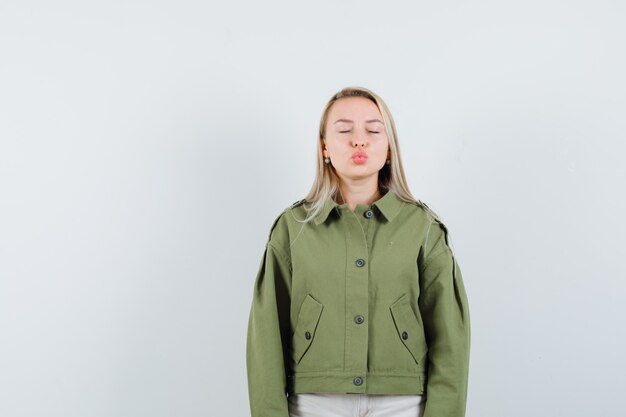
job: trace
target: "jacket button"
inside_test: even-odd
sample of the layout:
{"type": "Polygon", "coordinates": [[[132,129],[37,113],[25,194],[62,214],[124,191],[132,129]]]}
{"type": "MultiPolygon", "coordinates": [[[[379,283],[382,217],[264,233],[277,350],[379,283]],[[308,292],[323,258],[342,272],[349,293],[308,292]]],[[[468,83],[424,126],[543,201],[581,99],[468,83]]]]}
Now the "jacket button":
{"type": "Polygon", "coordinates": [[[353,381],[354,384],[358,386],[362,385],[363,380],[362,379],[361,377],[355,377],[353,381]]]}
{"type": "Polygon", "coordinates": [[[308,331],[305,332],[305,337],[307,340],[311,339],[311,333],[308,331]]]}
{"type": "Polygon", "coordinates": [[[368,210],[364,212],[364,217],[368,218],[368,219],[372,217],[373,216],[373,212],[372,210],[368,210]]]}
{"type": "Polygon", "coordinates": [[[354,321],[358,324],[360,324],[364,322],[364,317],[361,315],[357,315],[356,317],[355,315],[354,321]]]}
{"type": "Polygon", "coordinates": [[[408,333],[405,331],[403,331],[402,333],[402,337],[405,341],[408,337],[408,333]]]}
{"type": "Polygon", "coordinates": [[[365,261],[366,260],[358,258],[360,259],[357,259],[355,263],[357,267],[362,267],[365,263],[365,261]]]}

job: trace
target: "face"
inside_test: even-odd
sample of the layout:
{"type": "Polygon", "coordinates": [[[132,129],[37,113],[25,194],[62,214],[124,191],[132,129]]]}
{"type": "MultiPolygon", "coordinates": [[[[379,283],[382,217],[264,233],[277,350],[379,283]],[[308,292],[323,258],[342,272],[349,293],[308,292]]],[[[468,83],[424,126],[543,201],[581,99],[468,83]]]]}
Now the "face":
{"type": "Polygon", "coordinates": [[[362,179],[372,176],[377,177],[379,170],[384,166],[389,154],[388,138],[382,121],[382,117],[375,103],[365,97],[348,97],[337,100],[331,107],[326,123],[326,137],[324,141],[324,157],[329,157],[338,175],[343,179],[362,179]]]}

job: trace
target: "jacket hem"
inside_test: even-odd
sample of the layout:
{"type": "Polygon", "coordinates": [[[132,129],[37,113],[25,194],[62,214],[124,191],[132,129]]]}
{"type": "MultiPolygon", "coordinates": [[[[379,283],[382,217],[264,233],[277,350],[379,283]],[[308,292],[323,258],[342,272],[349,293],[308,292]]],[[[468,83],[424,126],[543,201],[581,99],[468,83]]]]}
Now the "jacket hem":
{"type": "Polygon", "coordinates": [[[315,392],[322,393],[352,393],[400,395],[401,394],[425,394],[424,388],[425,376],[420,374],[404,375],[390,375],[370,373],[359,374],[358,372],[354,373],[340,375],[336,374],[298,374],[288,375],[287,380],[287,393],[310,393],[315,392]],[[355,385],[354,380],[357,376],[361,378],[361,385],[355,385]]]}

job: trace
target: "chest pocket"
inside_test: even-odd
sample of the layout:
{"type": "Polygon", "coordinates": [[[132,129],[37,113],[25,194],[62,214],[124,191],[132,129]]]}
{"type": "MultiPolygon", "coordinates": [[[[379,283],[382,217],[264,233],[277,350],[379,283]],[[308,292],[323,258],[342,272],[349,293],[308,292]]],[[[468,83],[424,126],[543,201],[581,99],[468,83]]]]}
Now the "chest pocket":
{"type": "Polygon", "coordinates": [[[308,293],[301,306],[298,316],[296,325],[292,339],[293,358],[296,364],[300,362],[302,358],[309,348],[314,339],[323,308],[322,304],[316,300],[308,293]]]}
{"type": "Polygon", "coordinates": [[[422,323],[416,316],[409,303],[406,292],[390,306],[390,308],[398,336],[417,364],[424,358],[428,350],[422,323]]]}

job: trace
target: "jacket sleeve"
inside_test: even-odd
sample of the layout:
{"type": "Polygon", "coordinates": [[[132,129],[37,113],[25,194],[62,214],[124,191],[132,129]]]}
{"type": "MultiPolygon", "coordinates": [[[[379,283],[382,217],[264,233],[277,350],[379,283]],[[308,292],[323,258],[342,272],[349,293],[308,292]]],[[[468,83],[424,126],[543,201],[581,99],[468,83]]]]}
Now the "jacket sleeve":
{"type": "Polygon", "coordinates": [[[246,358],[249,400],[252,417],[289,417],[286,390],[286,358],[288,346],[291,268],[289,255],[268,239],[255,280],[248,322],[246,350],[246,358]]]}
{"type": "Polygon", "coordinates": [[[469,306],[460,269],[448,240],[448,232],[444,224],[438,221],[432,221],[424,249],[424,254],[420,267],[420,296],[418,302],[424,325],[428,347],[428,370],[426,388],[426,401],[424,417],[465,417],[469,370],[470,350],[470,327],[469,306]]]}

